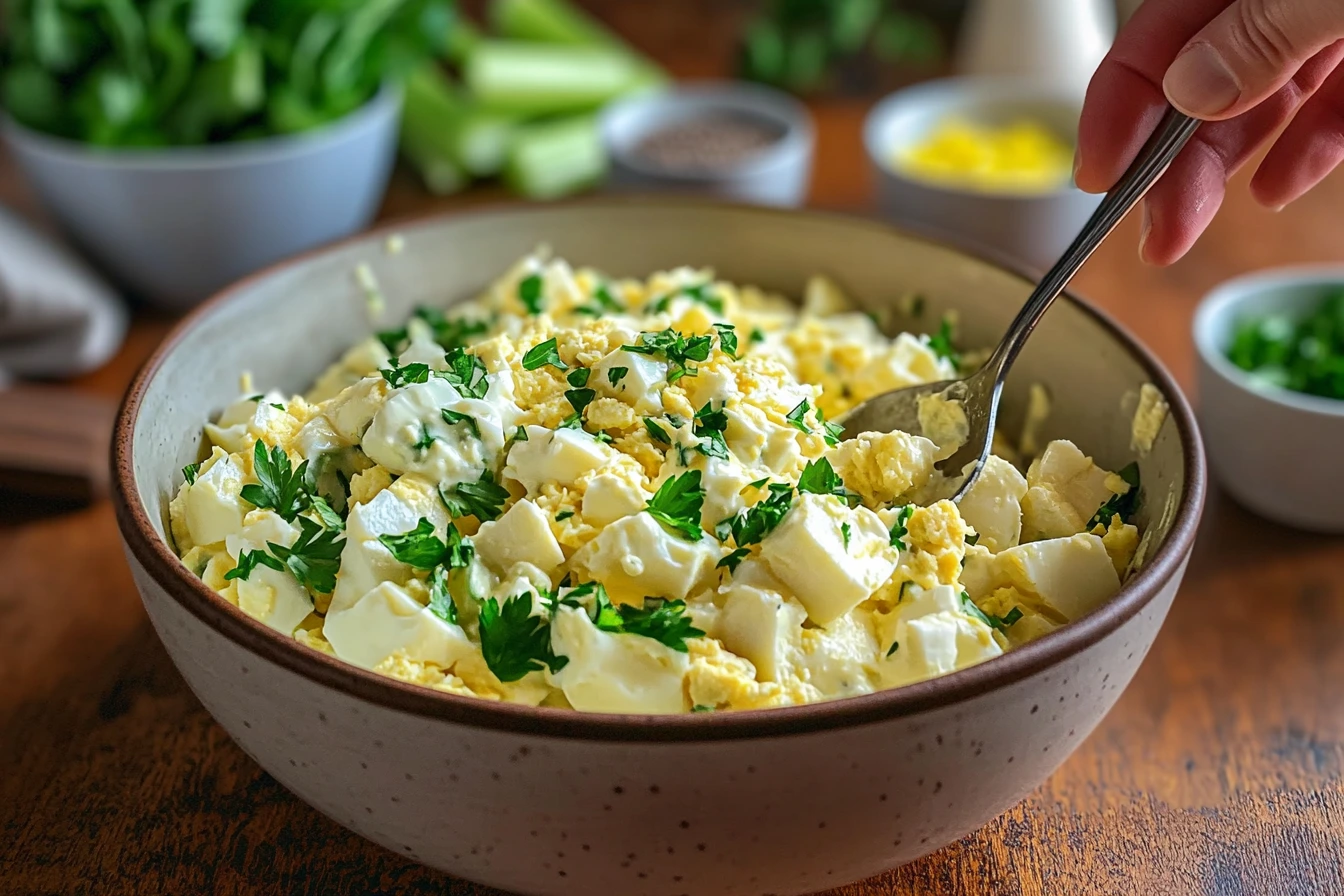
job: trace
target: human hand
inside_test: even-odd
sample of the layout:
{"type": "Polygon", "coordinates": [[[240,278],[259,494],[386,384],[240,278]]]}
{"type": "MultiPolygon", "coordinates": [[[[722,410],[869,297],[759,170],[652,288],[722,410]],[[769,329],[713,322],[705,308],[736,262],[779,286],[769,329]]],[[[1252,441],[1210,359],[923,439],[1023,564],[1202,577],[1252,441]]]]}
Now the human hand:
{"type": "Polygon", "coordinates": [[[1140,254],[1150,264],[1170,264],[1186,254],[1220,208],[1228,179],[1288,122],[1254,176],[1250,189],[1259,203],[1276,210],[1309,191],[1344,160],[1344,0],[1146,0],[1123,30],[1090,83],[1080,125],[1076,181],[1086,192],[1106,192],[1127,168],[1161,119],[1168,102],[1189,115],[1208,120],[1145,199],[1140,254]]]}

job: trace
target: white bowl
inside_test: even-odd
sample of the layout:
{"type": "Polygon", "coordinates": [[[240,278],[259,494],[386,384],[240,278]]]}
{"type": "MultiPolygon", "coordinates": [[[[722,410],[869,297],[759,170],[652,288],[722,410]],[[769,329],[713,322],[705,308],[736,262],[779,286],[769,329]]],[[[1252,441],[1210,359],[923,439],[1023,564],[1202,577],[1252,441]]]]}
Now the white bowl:
{"type": "Polygon", "coordinates": [[[1100,201],[1101,196],[1084,193],[1070,183],[1052,192],[987,191],[939,184],[904,175],[892,160],[903,150],[919,142],[947,118],[960,118],[979,123],[1002,125],[1025,119],[1038,121],[1072,143],[1075,139],[1083,98],[1063,87],[1028,79],[963,77],[931,81],[888,95],[869,113],[864,126],[864,142],[878,185],[880,211],[893,221],[1005,254],[1038,270],[1049,269],[1080,231],[1100,201]]]}
{"type": "Polygon", "coordinates": [[[366,226],[378,209],[394,160],[401,100],[400,91],[388,87],[355,112],[314,132],[224,144],[156,149],[105,149],[36,132],[0,114],[0,129],[37,193],[71,237],[122,284],[143,298],[169,310],[185,310],[232,281],[296,253],[348,235],[366,226]]]}
{"type": "Polygon", "coordinates": [[[724,277],[797,296],[810,274],[829,271],[869,310],[890,309],[911,289],[923,293],[931,319],[956,306],[967,344],[991,344],[1031,289],[1032,281],[960,252],[863,220],[672,198],[594,201],[437,217],[403,228],[404,251],[393,257],[383,250],[386,233],[373,233],[251,278],[198,310],[170,335],[132,385],[119,420],[114,450],[114,497],[130,564],[152,622],[188,684],[230,735],[276,779],[329,817],[397,853],[495,888],[530,894],[610,894],[807,893],[842,885],[925,855],[979,827],[1036,788],[1098,724],[1135,674],[1171,604],[1189,556],[1202,504],[1204,473],[1199,438],[1188,406],[1163,367],[1106,317],[1071,298],[1058,302],[1024,351],[1008,384],[1006,423],[1019,426],[1031,382],[1052,389],[1055,411],[1041,436],[1071,436],[1112,469],[1131,459],[1129,418],[1118,411],[1149,381],[1165,394],[1173,409],[1140,467],[1146,494],[1138,519],[1153,535],[1147,563],[1110,602],[1074,623],[986,663],[907,687],[829,703],[749,712],[620,717],[498,703],[439,692],[376,675],[305,647],[252,618],[207,588],[177,559],[164,536],[167,503],[202,446],[202,420],[234,399],[239,369],[251,369],[259,388],[302,390],[355,339],[407,316],[415,305],[469,298],[536,244],[548,241],[559,255],[624,277],[684,264],[712,266],[724,277]],[[370,263],[388,298],[387,320],[372,325],[352,269],[370,263]]]}
{"type": "Polygon", "coordinates": [[[799,206],[805,201],[810,179],[814,142],[812,118],[804,105],[784,92],[760,85],[737,82],[691,82],[669,91],[641,94],[619,100],[605,108],[600,119],[601,135],[611,162],[607,185],[614,190],[643,192],[662,191],[699,193],[766,205],[799,206]],[[753,118],[779,128],[779,139],[734,165],[712,171],[676,171],[644,161],[637,150],[642,140],[657,130],[709,114],[733,114],[753,118]]]}
{"type": "Polygon", "coordinates": [[[1225,357],[1238,321],[1271,311],[1306,312],[1330,289],[1344,288],[1344,265],[1276,269],[1232,280],[1213,290],[1200,305],[1194,319],[1194,338],[1198,359],[1199,417],[1206,437],[1210,463],[1223,487],[1241,504],[1270,520],[1303,529],[1331,533],[1344,533],[1344,401],[1292,392],[1261,382],[1225,357]]]}

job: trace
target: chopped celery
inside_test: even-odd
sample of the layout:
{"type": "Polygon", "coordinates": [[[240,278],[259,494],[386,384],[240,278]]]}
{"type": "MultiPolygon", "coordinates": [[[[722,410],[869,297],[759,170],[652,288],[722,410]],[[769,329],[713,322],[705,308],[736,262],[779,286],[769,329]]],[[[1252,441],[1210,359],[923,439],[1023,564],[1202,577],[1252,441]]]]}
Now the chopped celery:
{"type": "Polygon", "coordinates": [[[517,192],[531,199],[551,199],[577,192],[595,185],[605,173],[605,158],[594,116],[586,115],[521,126],[516,133],[505,170],[506,181],[517,192]]]}
{"type": "Polygon", "coordinates": [[[468,58],[464,74],[465,86],[485,107],[525,115],[541,115],[592,110],[621,95],[651,85],[651,74],[647,66],[624,51],[604,48],[485,40],[479,43],[468,58]]]}
{"type": "Polygon", "coordinates": [[[436,66],[428,65],[414,72],[406,81],[402,128],[423,149],[433,148],[435,155],[447,157],[466,173],[479,177],[494,175],[502,169],[516,120],[512,115],[479,109],[471,100],[460,94],[436,66]]]}

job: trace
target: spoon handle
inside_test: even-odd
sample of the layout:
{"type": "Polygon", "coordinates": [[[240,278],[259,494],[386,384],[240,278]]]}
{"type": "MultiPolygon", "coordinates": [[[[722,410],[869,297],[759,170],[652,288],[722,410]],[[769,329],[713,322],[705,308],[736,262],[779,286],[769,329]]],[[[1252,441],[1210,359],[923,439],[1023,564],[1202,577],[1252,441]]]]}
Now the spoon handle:
{"type": "Polygon", "coordinates": [[[1161,176],[1203,122],[1187,116],[1170,107],[1156,130],[1129,168],[1103,199],[1085,226],[1060,259],[1044,277],[1015,318],[987,366],[1000,378],[1015,359],[1030,334],[1053,302],[1096,249],[1161,176]]]}

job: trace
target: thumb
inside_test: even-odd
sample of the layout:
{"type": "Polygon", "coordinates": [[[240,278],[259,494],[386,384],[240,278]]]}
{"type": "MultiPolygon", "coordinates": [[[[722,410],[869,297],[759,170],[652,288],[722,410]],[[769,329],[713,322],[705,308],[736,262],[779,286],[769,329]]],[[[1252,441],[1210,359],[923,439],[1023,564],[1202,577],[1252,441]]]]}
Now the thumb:
{"type": "Polygon", "coordinates": [[[1163,86],[1169,101],[1181,111],[1198,118],[1217,120],[1236,117],[1266,99],[1286,84],[1306,61],[1344,35],[1344,3],[1339,0],[1237,0],[1186,44],[1165,75],[1163,86]]]}

